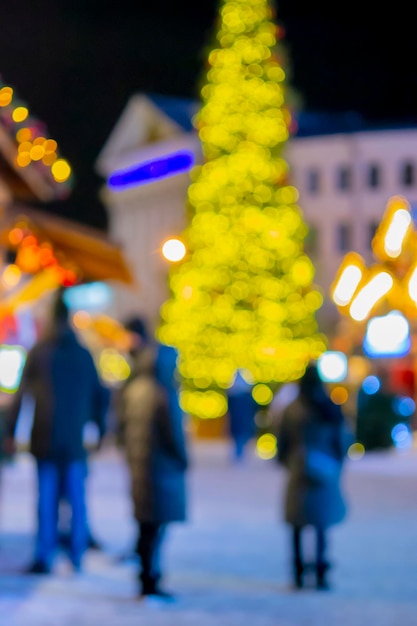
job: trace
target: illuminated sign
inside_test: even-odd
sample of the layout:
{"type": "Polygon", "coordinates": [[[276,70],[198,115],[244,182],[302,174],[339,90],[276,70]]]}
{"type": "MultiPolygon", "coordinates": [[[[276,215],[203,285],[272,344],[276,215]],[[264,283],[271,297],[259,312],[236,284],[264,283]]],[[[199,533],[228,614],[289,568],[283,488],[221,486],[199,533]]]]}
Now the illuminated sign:
{"type": "Polygon", "coordinates": [[[183,172],[188,171],[194,165],[194,156],[192,152],[188,151],[182,151],[139,164],[127,169],[115,171],[108,179],[108,183],[109,187],[117,191],[151,182],[183,172]]]}

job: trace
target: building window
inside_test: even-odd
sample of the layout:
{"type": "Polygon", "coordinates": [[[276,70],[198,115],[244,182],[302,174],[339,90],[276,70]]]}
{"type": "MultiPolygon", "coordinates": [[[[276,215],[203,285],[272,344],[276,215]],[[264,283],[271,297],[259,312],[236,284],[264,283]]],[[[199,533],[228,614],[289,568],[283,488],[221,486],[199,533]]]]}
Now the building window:
{"type": "Polygon", "coordinates": [[[415,181],[415,168],[413,163],[409,162],[406,162],[402,164],[400,172],[400,183],[404,186],[409,187],[414,185],[415,181]]]}
{"type": "Polygon", "coordinates": [[[379,226],[379,223],[375,222],[370,222],[368,226],[368,247],[371,251],[372,247],[372,242],[377,230],[379,226]]]}
{"type": "Polygon", "coordinates": [[[368,187],[373,188],[380,187],[381,183],[381,169],[379,165],[374,163],[369,165],[367,177],[367,181],[368,187]]]}
{"type": "Polygon", "coordinates": [[[318,231],[316,227],[310,224],[308,226],[308,232],[306,237],[304,241],[304,248],[306,253],[314,257],[317,253],[319,249],[318,240],[318,231]]]}
{"type": "Polygon", "coordinates": [[[320,174],[319,170],[315,169],[312,169],[307,172],[307,189],[309,193],[318,193],[320,190],[320,174]]]}
{"type": "Polygon", "coordinates": [[[337,245],[337,251],[341,253],[345,253],[352,250],[352,228],[350,224],[342,223],[337,226],[337,235],[336,239],[337,245]]]}
{"type": "Polygon", "coordinates": [[[352,188],[352,169],[348,166],[341,166],[337,172],[337,178],[336,180],[337,184],[337,188],[342,191],[346,191],[352,188]]]}

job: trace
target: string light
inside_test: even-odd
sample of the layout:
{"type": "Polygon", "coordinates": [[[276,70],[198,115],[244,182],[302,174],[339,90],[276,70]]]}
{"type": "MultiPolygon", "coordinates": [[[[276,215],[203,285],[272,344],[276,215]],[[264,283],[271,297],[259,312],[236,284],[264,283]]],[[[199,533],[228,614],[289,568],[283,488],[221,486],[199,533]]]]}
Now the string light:
{"type": "Polygon", "coordinates": [[[25,168],[33,164],[39,163],[45,170],[50,172],[52,182],[59,185],[69,182],[71,177],[71,167],[66,160],[58,157],[58,149],[57,142],[53,139],[42,136],[43,129],[37,119],[30,114],[28,107],[21,103],[12,87],[4,84],[0,81],[0,116],[6,121],[6,126],[10,128],[17,142],[17,151],[15,163],[18,167],[25,168]]]}

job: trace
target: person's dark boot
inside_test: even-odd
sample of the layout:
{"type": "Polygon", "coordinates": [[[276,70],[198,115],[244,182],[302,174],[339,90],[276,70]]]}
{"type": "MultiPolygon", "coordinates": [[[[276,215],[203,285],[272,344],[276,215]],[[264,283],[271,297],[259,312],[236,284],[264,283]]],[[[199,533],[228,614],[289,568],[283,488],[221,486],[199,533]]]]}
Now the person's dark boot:
{"type": "Polygon", "coordinates": [[[26,574],[46,574],[46,575],[51,573],[51,569],[44,562],[39,560],[35,560],[24,572],[26,574]]]}
{"type": "Polygon", "coordinates": [[[330,567],[330,563],[324,562],[322,563],[317,563],[316,568],[317,585],[317,589],[322,590],[329,590],[330,586],[328,580],[327,574],[330,567]]]}
{"type": "Polygon", "coordinates": [[[304,584],[304,576],[305,570],[304,566],[302,562],[298,560],[296,560],[294,564],[294,588],[299,589],[303,588],[304,584]]]}
{"type": "Polygon", "coordinates": [[[173,602],[175,599],[173,595],[160,588],[159,583],[160,577],[153,577],[141,574],[139,577],[140,583],[140,593],[139,595],[140,599],[150,598],[164,602],[173,602]]]}

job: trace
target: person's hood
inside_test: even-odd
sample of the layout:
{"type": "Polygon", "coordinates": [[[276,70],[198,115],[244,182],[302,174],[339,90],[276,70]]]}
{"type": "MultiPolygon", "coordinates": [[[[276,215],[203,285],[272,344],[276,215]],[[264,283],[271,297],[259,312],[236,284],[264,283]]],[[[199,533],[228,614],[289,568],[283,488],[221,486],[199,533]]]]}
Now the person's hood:
{"type": "Polygon", "coordinates": [[[153,375],[155,367],[155,355],[153,349],[149,346],[145,346],[135,354],[132,359],[131,368],[131,373],[130,378],[140,375],[153,375]]]}

